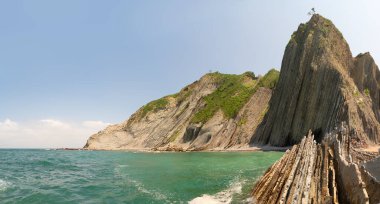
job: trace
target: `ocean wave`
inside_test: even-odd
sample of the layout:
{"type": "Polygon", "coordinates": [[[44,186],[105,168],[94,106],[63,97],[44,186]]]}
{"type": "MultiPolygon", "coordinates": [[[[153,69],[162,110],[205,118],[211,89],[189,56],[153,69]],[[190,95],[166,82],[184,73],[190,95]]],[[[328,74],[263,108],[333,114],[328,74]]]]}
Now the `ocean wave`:
{"type": "Polygon", "coordinates": [[[168,197],[165,195],[155,190],[147,189],[144,185],[144,184],[136,180],[130,178],[128,179],[129,183],[133,184],[138,191],[147,195],[148,195],[154,199],[158,201],[166,201],[164,202],[169,203],[168,197]]]}
{"type": "Polygon", "coordinates": [[[117,164],[114,169],[115,175],[120,178],[126,180],[129,184],[133,185],[135,189],[141,193],[145,194],[151,197],[156,200],[167,201],[169,201],[168,200],[167,196],[155,190],[151,190],[146,188],[142,182],[132,179],[130,175],[126,172],[124,171],[130,166],[126,164],[117,164]]]}
{"type": "Polygon", "coordinates": [[[232,181],[228,188],[224,190],[213,195],[203,194],[202,196],[194,198],[193,200],[189,201],[189,204],[202,204],[206,203],[211,204],[228,204],[232,202],[233,195],[237,194],[241,194],[243,185],[246,181],[244,180],[240,180],[237,178],[232,181]]]}
{"type": "Polygon", "coordinates": [[[0,179],[0,191],[4,191],[11,186],[11,183],[0,179]]]}
{"type": "Polygon", "coordinates": [[[134,184],[134,185],[138,190],[139,192],[147,194],[153,197],[154,199],[159,200],[167,200],[167,196],[166,196],[163,194],[159,192],[153,190],[149,190],[146,188],[145,187],[141,182],[131,179],[129,181],[134,184]]]}

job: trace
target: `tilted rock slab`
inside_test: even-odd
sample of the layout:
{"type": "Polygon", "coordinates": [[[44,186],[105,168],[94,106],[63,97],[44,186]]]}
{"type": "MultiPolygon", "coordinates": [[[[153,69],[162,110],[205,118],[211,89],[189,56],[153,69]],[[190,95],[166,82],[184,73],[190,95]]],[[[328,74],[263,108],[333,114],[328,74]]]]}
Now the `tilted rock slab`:
{"type": "Polygon", "coordinates": [[[349,144],[349,132],[347,126],[342,126],[339,130],[327,135],[321,145],[315,141],[311,131],[298,145],[294,145],[292,149],[287,151],[283,157],[267,170],[263,177],[257,182],[252,192],[253,200],[257,203],[378,203],[380,192],[379,183],[376,177],[367,172],[371,171],[362,164],[352,162],[355,153],[352,153],[352,148],[349,144]]]}

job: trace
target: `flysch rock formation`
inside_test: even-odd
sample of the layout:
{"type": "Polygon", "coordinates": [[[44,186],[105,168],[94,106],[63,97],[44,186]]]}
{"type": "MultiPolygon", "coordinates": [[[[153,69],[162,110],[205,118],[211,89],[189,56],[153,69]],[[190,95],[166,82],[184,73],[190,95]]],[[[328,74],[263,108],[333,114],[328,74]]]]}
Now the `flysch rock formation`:
{"type": "Polygon", "coordinates": [[[341,34],[330,21],[315,13],[308,23],[300,25],[298,29],[293,35],[286,48],[281,68],[280,79],[271,99],[269,111],[257,129],[252,140],[254,142],[281,146],[295,144],[283,157],[267,170],[263,177],[258,180],[253,189],[252,196],[255,203],[380,203],[380,162],[379,151],[370,152],[368,147],[378,147],[380,141],[379,122],[379,91],[380,73],[377,66],[369,53],[361,54],[353,58],[348,45],[341,34]]]}
{"type": "Polygon", "coordinates": [[[213,150],[221,150],[235,148],[248,148],[251,137],[265,115],[274,86],[278,78],[278,71],[272,70],[262,77],[256,77],[252,72],[247,72],[241,75],[234,75],[215,73],[207,74],[192,84],[185,87],[178,93],[151,102],[141,108],[126,121],[120,124],[110,126],[89,138],[84,148],[91,149],[118,150],[116,149],[137,150],[188,151],[213,150]]]}
{"type": "Polygon", "coordinates": [[[379,153],[369,154],[365,152],[362,153],[355,150],[350,141],[350,132],[347,125],[343,125],[338,128],[324,137],[323,141],[319,144],[314,140],[314,136],[311,131],[302,140],[299,144],[293,146],[292,149],[287,151],[284,156],[271,167],[267,171],[261,179],[255,184],[252,194],[255,203],[380,203],[380,177],[379,173],[380,161],[380,157],[375,158],[379,153]],[[366,161],[361,154],[366,154],[366,161]]]}
{"type": "Polygon", "coordinates": [[[363,146],[380,142],[379,108],[380,76],[378,68],[369,53],[359,55],[353,59],[349,46],[340,32],[331,21],[315,13],[307,24],[301,24],[293,34],[287,46],[283,57],[279,81],[271,99],[269,111],[252,138],[252,143],[267,144],[278,146],[285,146],[297,144],[311,129],[317,141],[321,141],[324,134],[334,129],[334,125],[344,120],[353,133],[351,137],[355,146],[363,146]]]}

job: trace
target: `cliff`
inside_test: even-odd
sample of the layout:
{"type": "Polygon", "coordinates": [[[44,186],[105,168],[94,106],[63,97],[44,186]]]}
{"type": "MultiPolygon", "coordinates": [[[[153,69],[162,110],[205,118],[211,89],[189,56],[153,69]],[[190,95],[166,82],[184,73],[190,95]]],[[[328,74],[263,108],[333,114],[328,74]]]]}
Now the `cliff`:
{"type": "Polygon", "coordinates": [[[138,149],[183,151],[188,150],[218,150],[247,147],[253,133],[267,111],[269,100],[272,94],[272,90],[277,82],[279,72],[271,69],[265,76],[258,78],[251,71],[240,75],[235,75],[216,73],[207,74],[197,81],[183,88],[179,93],[167,96],[149,103],[142,107],[126,121],[120,124],[110,126],[89,138],[84,148],[91,149],[138,149]]]}
{"type": "Polygon", "coordinates": [[[252,139],[252,143],[267,144],[278,146],[286,146],[296,144],[311,130],[315,136],[316,140],[320,142],[325,134],[333,130],[336,124],[342,121],[346,122],[352,134],[353,145],[362,146],[380,142],[379,109],[379,84],[380,74],[378,68],[369,54],[363,54],[353,58],[349,47],[339,30],[335,27],[331,21],[315,13],[307,24],[301,24],[291,37],[284,54],[278,84],[270,101],[269,110],[263,121],[257,129],[252,139]]]}
{"type": "Polygon", "coordinates": [[[341,34],[330,21],[316,14],[305,24],[301,24],[298,29],[292,36],[286,48],[282,64],[279,81],[271,99],[268,113],[254,134],[252,142],[282,146],[295,144],[280,160],[273,165],[255,185],[252,192],[252,196],[255,203],[380,203],[380,180],[379,169],[380,165],[379,148],[380,137],[379,132],[379,87],[380,73],[377,66],[369,53],[361,54],[353,58],[348,45],[341,34]],[[368,147],[377,150],[371,152],[368,147]]]}

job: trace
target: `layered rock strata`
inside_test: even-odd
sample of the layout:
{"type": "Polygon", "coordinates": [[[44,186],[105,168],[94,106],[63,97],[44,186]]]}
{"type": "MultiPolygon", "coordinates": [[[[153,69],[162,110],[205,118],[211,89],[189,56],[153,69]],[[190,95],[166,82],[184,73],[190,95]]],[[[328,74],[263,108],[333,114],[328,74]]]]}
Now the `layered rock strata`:
{"type": "Polygon", "coordinates": [[[124,149],[139,149],[171,151],[221,150],[235,148],[244,148],[249,147],[249,142],[256,128],[263,118],[267,110],[272,91],[278,77],[278,71],[273,70],[261,78],[255,77],[252,73],[248,72],[241,75],[229,75],[217,73],[207,74],[197,81],[181,90],[178,94],[170,95],[147,104],[141,108],[123,123],[110,126],[89,138],[84,148],[89,149],[103,149],[107,150],[124,149]]]}
{"type": "Polygon", "coordinates": [[[380,160],[379,153],[363,151],[369,145],[374,145],[380,143],[379,113],[380,71],[369,53],[361,54],[353,58],[348,45],[341,34],[330,21],[317,14],[306,24],[301,24],[292,37],[286,48],[282,64],[279,82],[271,99],[268,113],[256,131],[252,140],[256,143],[269,144],[280,146],[295,144],[279,161],[274,164],[256,184],[252,193],[253,199],[258,203],[380,203],[380,160]],[[336,124],[341,124],[338,129],[336,124]]]}
{"type": "Polygon", "coordinates": [[[328,132],[333,130],[335,124],[344,121],[348,124],[349,129],[354,132],[352,139],[357,142],[352,145],[361,146],[380,142],[379,107],[379,85],[380,73],[371,56],[367,53],[353,58],[349,46],[337,28],[329,21],[316,13],[306,24],[301,24],[293,34],[287,46],[283,57],[279,81],[271,99],[269,111],[262,123],[253,136],[252,143],[267,144],[278,146],[286,146],[299,143],[310,129],[313,133],[317,141],[321,141],[323,136],[328,132]]]}
{"type": "Polygon", "coordinates": [[[358,154],[352,152],[353,148],[350,144],[350,133],[347,126],[341,126],[339,130],[335,130],[331,133],[326,135],[321,144],[317,143],[311,131],[302,140],[299,144],[294,145],[292,149],[287,151],[283,157],[271,167],[267,171],[261,179],[256,184],[253,190],[252,195],[256,203],[378,203],[380,194],[379,179],[378,170],[374,170],[380,163],[380,157],[374,159],[368,162],[355,158],[358,154]]]}

